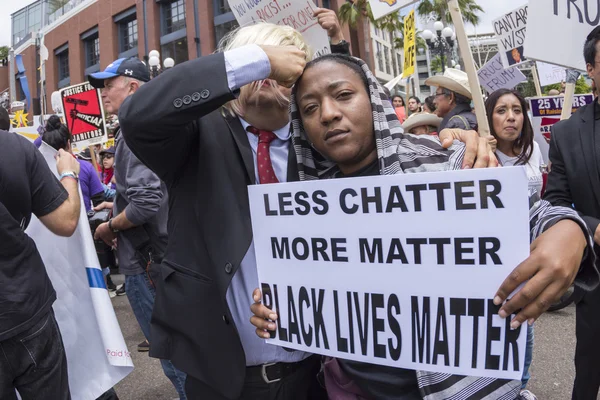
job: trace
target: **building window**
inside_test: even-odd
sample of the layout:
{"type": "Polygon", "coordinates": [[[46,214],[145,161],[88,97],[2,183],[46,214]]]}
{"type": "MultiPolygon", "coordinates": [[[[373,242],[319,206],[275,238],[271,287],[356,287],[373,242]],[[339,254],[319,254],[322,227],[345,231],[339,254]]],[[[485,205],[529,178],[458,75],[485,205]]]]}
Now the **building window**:
{"type": "Polygon", "coordinates": [[[119,53],[127,52],[128,51],[137,48],[138,44],[138,29],[137,20],[134,15],[134,19],[128,21],[124,21],[119,23],[119,53]]]}
{"type": "Polygon", "coordinates": [[[26,36],[27,32],[26,25],[26,21],[27,15],[26,10],[24,10],[13,16],[12,23],[12,38],[13,46],[15,46],[26,36]]]}
{"type": "Polygon", "coordinates": [[[383,72],[384,71],[383,58],[383,51],[381,43],[377,42],[376,43],[377,49],[378,69],[383,72]]]}
{"type": "Polygon", "coordinates": [[[189,59],[188,52],[188,47],[187,36],[182,38],[166,44],[161,45],[161,52],[162,61],[169,57],[174,60],[176,65],[183,62],[187,61],[189,59]]]}
{"type": "Polygon", "coordinates": [[[392,60],[393,74],[395,78],[398,74],[398,67],[400,66],[399,62],[394,62],[394,58],[396,55],[399,60],[399,56],[397,54],[392,48],[391,54],[392,56],[392,60]]]}
{"type": "Polygon", "coordinates": [[[185,4],[184,0],[177,0],[167,3],[163,3],[162,8],[162,24],[161,24],[163,36],[168,34],[173,33],[186,28],[185,16],[185,4]]]}
{"type": "Polygon", "coordinates": [[[27,32],[37,32],[41,28],[42,22],[42,14],[41,3],[36,3],[38,4],[31,5],[28,10],[29,17],[28,20],[28,27],[27,32]]]}
{"type": "Polygon", "coordinates": [[[426,72],[419,72],[419,79],[422,80],[429,78],[429,74],[426,72]]]}
{"type": "Polygon", "coordinates": [[[223,24],[215,26],[215,42],[218,46],[221,40],[230,32],[239,27],[239,25],[236,20],[232,20],[223,24]]]}
{"type": "Polygon", "coordinates": [[[99,38],[97,33],[91,37],[84,39],[85,63],[85,69],[90,68],[99,65],[100,50],[99,47],[99,38]]]}
{"type": "Polygon", "coordinates": [[[68,47],[64,46],[60,50],[55,52],[57,65],[57,71],[58,85],[57,85],[59,89],[64,87],[69,86],[70,82],[69,61],[69,56],[68,47]]]}
{"type": "Polygon", "coordinates": [[[389,48],[386,46],[384,46],[385,66],[385,71],[387,74],[391,74],[390,61],[390,55],[389,48]]]}
{"type": "Polygon", "coordinates": [[[427,60],[418,60],[417,62],[417,66],[420,67],[427,67],[427,60]]]}
{"type": "Polygon", "coordinates": [[[214,0],[214,15],[218,15],[227,14],[225,13],[231,12],[231,8],[230,8],[227,0],[214,0]]]}

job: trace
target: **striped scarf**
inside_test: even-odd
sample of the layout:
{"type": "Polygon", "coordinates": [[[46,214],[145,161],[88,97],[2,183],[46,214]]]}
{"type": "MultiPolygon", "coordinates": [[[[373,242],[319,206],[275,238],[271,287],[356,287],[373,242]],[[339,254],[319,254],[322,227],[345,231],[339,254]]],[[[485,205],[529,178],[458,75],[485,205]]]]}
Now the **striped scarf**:
{"type": "MultiPolygon", "coordinates": [[[[393,108],[381,86],[364,61],[357,58],[353,58],[365,74],[369,87],[372,114],[380,174],[389,175],[408,173],[456,170],[461,169],[465,149],[462,143],[456,142],[448,149],[443,148],[437,136],[405,134],[393,108]]],[[[521,382],[479,377],[469,377],[423,371],[416,371],[421,396],[426,400],[515,400],[519,393],[521,382]]],[[[296,100],[296,88],[293,89],[290,103],[292,142],[297,159],[300,181],[334,178],[339,176],[339,169],[332,161],[328,160],[313,148],[305,132],[296,100]]]]}

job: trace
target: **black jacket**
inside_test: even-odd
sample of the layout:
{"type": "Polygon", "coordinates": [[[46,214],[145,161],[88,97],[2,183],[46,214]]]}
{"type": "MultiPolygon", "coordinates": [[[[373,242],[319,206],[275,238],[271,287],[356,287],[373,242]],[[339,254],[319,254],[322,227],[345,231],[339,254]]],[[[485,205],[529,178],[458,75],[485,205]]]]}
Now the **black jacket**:
{"type": "MultiPolygon", "coordinates": [[[[167,184],[169,197],[169,241],[161,269],[162,282],[158,282],[152,322],[152,356],[171,360],[177,368],[212,387],[227,398],[237,398],[242,390],[246,366],[244,352],[226,300],[226,291],[252,241],[252,234],[247,186],[255,183],[252,152],[246,133],[237,117],[224,117],[220,107],[234,98],[228,86],[224,57],[222,53],[206,56],[184,63],[166,72],[144,85],[121,105],[119,119],[124,137],[134,154],[167,184]]],[[[290,150],[288,180],[297,180],[294,152],[290,150]]]]}
{"type": "MultiPolygon", "coordinates": [[[[549,156],[551,163],[551,171],[549,175],[544,199],[557,206],[574,207],[582,217],[593,235],[600,223],[600,137],[600,130],[594,131],[594,108],[599,106],[595,103],[582,107],[567,120],[555,124],[552,128],[549,156]]],[[[596,254],[599,247],[595,245],[596,254]]]]}

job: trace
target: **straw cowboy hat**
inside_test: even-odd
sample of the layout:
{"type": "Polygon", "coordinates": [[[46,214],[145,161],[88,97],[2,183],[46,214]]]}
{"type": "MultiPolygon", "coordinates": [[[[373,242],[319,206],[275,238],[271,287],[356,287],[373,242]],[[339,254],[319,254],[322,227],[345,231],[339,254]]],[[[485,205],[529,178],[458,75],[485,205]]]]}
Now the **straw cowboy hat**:
{"type": "Polygon", "coordinates": [[[429,78],[425,81],[425,85],[445,88],[465,96],[472,100],[472,96],[467,75],[464,71],[452,68],[447,68],[443,75],[434,76],[429,78]]]}
{"type": "Polygon", "coordinates": [[[412,114],[405,122],[401,125],[405,132],[410,132],[410,130],[416,127],[421,126],[432,126],[438,128],[442,120],[443,119],[434,114],[424,112],[412,114]]]}

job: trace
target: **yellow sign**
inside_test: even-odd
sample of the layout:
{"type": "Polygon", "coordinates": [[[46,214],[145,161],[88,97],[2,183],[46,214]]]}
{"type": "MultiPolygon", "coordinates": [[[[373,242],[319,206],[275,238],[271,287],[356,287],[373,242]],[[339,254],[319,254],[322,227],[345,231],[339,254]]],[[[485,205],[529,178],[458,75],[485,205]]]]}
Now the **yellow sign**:
{"type": "Polygon", "coordinates": [[[16,128],[24,127],[28,127],[28,123],[27,119],[28,113],[25,113],[24,110],[19,110],[17,111],[16,111],[12,120],[11,121],[12,126],[16,128]]]}
{"type": "Polygon", "coordinates": [[[110,138],[112,139],[108,139],[108,140],[104,145],[105,148],[109,148],[114,146],[115,145],[115,141],[114,138],[110,138]]]}
{"type": "Polygon", "coordinates": [[[415,12],[413,9],[404,19],[404,66],[403,73],[402,77],[405,78],[415,73],[416,55],[416,47],[415,16],[415,12]]]}

